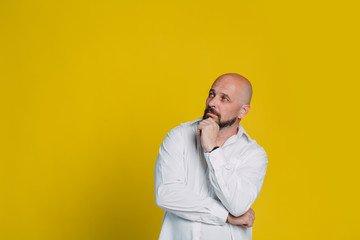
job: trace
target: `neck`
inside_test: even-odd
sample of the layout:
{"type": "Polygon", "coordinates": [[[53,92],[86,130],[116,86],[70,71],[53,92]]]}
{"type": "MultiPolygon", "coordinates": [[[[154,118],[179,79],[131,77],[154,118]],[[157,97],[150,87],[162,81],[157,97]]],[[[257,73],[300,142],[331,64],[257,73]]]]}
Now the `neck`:
{"type": "Polygon", "coordinates": [[[232,126],[223,128],[219,131],[216,141],[217,146],[222,146],[226,141],[228,139],[232,136],[237,134],[238,131],[239,121],[236,121],[232,126]]]}

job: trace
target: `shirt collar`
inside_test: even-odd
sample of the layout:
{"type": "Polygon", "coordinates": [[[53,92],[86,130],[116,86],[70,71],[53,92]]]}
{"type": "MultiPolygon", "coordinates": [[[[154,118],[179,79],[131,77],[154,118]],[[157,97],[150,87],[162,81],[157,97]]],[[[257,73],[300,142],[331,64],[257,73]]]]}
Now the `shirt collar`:
{"type": "Polygon", "coordinates": [[[231,137],[226,140],[223,146],[225,146],[233,143],[240,139],[243,136],[241,135],[245,135],[248,139],[250,142],[250,138],[249,136],[241,125],[239,123],[238,130],[238,131],[236,135],[232,135],[231,137]]]}
{"type": "Polygon", "coordinates": [[[250,137],[242,126],[242,125],[239,124],[237,136],[239,138],[244,134],[248,139],[248,140],[252,139],[250,137]]]}

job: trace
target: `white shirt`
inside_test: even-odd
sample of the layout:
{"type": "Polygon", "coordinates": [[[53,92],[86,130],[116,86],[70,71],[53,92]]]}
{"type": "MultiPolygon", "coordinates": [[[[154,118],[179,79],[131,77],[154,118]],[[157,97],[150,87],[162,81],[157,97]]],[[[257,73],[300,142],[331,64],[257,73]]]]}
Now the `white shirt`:
{"type": "Polygon", "coordinates": [[[200,139],[197,134],[197,126],[201,118],[191,122],[185,123],[171,130],[165,138],[160,148],[155,167],[155,203],[165,211],[159,240],[248,240],[252,238],[252,229],[225,223],[229,212],[236,217],[244,214],[252,205],[259,194],[263,183],[268,162],[266,153],[263,148],[250,138],[241,125],[239,125],[238,133],[232,136],[219,148],[209,153],[205,153],[201,146],[200,139]]]}

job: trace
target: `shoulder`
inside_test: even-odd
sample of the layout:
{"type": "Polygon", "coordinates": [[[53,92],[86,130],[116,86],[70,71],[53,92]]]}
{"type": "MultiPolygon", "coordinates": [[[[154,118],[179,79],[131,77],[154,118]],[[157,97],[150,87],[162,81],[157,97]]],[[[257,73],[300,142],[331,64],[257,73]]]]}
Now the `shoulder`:
{"type": "Polygon", "coordinates": [[[183,123],[182,123],[176,127],[172,129],[168,132],[168,135],[172,135],[185,134],[191,132],[197,131],[197,126],[199,122],[200,120],[201,122],[201,118],[197,119],[196,120],[183,123]]]}
{"type": "Polygon", "coordinates": [[[184,123],[180,124],[181,127],[188,128],[192,128],[197,127],[198,123],[203,119],[201,118],[199,118],[193,121],[191,121],[184,123]]]}
{"type": "Polygon", "coordinates": [[[267,155],[265,149],[257,143],[257,141],[251,138],[247,132],[241,126],[240,130],[242,131],[242,135],[239,137],[243,139],[243,141],[238,141],[242,143],[243,145],[245,141],[245,149],[246,155],[252,157],[256,156],[263,159],[267,161],[267,155]]]}
{"type": "Polygon", "coordinates": [[[178,140],[182,139],[187,136],[192,135],[197,132],[197,126],[199,121],[201,121],[201,118],[200,118],[193,121],[182,123],[169,131],[166,136],[165,139],[169,138],[178,140]]]}

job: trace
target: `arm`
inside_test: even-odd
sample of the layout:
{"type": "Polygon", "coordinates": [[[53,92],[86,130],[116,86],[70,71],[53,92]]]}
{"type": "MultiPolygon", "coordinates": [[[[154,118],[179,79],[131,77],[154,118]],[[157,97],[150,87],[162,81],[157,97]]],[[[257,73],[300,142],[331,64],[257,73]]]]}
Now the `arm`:
{"type": "Polygon", "coordinates": [[[236,216],[240,216],[247,212],[256,199],[260,192],[265,175],[267,164],[267,157],[265,151],[257,150],[247,156],[243,161],[240,166],[236,168],[227,162],[222,147],[210,153],[205,153],[205,157],[207,161],[209,169],[209,177],[216,194],[223,204],[232,215],[236,216]]]}
{"type": "Polygon", "coordinates": [[[221,202],[209,197],[205,198],[201,198],[198,193],[192,191],[186,183],[186,172],[184,158],[184,152],[183,148],[184,144],[184,138],[181,131],[181,126],[170,131],[164,140],[160,148],[155,167],[155,199],[156,203],[159,207],[176,215],[191,221],[197,221],[209,224],[220,225],[224,225],[228,216],[228,212],[221,202]]]}
{"type": "Polygon", "coordinates": [[[252,145],[248,150],[247,156],[240,159],[240,154],[236,155],[236,148],[232,154],[231,161],[226,157],[223,148],[217,148],[216,150],[209,152],[215,145],[219,131],[218,124],[210,118],[201,121],[198,126],[198,132],[201,138],[201,142],[202,146],[206,152],[205,156],[209,169],[209,178],[216,194],[228,211],[234,216],[240,216],[247,212],[259,194],[264,180],[267,164],[267,157],[265,151],[257,145],[252,145]]]}

